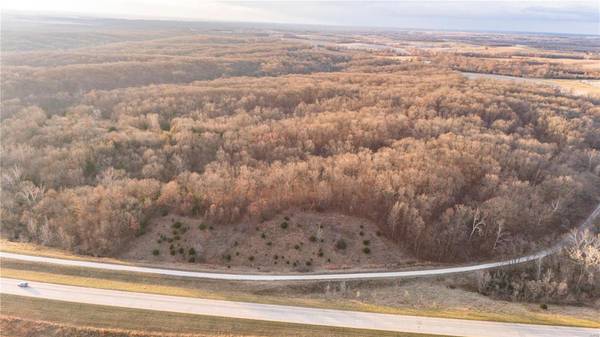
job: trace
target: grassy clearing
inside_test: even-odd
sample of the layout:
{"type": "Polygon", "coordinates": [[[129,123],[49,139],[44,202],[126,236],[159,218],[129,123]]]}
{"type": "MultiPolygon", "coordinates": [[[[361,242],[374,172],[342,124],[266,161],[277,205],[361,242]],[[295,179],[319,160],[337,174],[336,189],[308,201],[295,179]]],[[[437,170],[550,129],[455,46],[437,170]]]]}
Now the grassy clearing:
{"type": "MultiPolygon", "coordinates": [[[[206,336],[325,336],[333,337],[352,336],[367,336],[428,337],[433,337],[434,335],[389,332],[373,330],[365,330],[306,325],[264,321],[226,318],[152,311],[73,303],[1,294],[2,307],[0,311],[3,316],[25,317],[28,321],[43,321],[63,325],[62,329],[58,328],[52,329],[60,334],[53,335],[45,334],[44,337],[65,336],[65,331],[80,329],[79,335],[96,335],[89,331],[100,330],[97,334],[104,336],[137,336],[140,332],[161,335],[165,333],[186,334],[200,334],[206,336]],[[122,331],[109,331],[116,328],[122,331]]],[[[30,331],[26,331],[26,336],[43,336],[41,335],[32,335],[30,331]]],[[[5,325],[3,330],[8,330],[5,325]]],[[[41,326],[43,322],[37,322],[41,326]]]]}
{"type": "Polygon", "coordinates": [[[598,84],[600,81],[596,80],[595,81],[591,80],[578,80],[556,79],[551,80],[543,80],[547,83],[558,86],[564,90],[575,93],[575,94],[596,96],[600,97],[600,85],[598,84]]]}
{"type": "Polygon", "coordinates": [[[57,258],[87,261],[124,264],[131,264],[121,260],[108,258],[99,258],[88,256],[83,256],[74,254],[67,251],[35,244],[29,243],[8,241],[4,239],[0,239],[0,251],[5,252],[19,254],[57,258]]]}
{"type": "Polygon", "coordinates": [[[600,97],[600,80],[561,79],[548,79],[538,78],[518,77],[506,75],[500,75],[485,73],[469,73],[468,77],[476,79],[481,78],[486,78],[500,80],[513,81],[517,83],[522,83],[535,84],[548,85],[576,95],[588,95],[596,97],[600,97]]]}
{"type": "MultiPolygon", "coordinates": [[[[439,308],[431,309],[393,307],[369,304],[356,300],[341,298],[300,298],[284,288],[269,288],[273,285],[257,283],[242,283],[169,277],[161,275],[144,275],[128,273],[48,265],[2,259],[2,276],[4,277],[59,284],[128,291],[212,299],[325,308],[396,314],[479,320],[589,327],[600,327],[600,321],[559,314],[535,312],[513,314],[509,313],[476,311],[468,309],[463,310],[439,308]]],[[[322,283],[304,285],[300,292],[308,294],[321,291],[322,283]]]]}

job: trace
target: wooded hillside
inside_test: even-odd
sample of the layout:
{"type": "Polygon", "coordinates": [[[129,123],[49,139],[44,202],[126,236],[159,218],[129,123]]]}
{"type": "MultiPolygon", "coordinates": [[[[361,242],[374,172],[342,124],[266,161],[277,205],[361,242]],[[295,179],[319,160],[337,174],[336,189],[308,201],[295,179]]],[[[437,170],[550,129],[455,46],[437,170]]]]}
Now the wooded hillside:
{"type": "Polygon", "coordinates": [[[111,255],[141,231],[152,217],[170,213],[201,218],[215,226],[268,219],[290,208],[335,211],[374,220],[386,236],[409,248],[417,257],[439,261],[465,260],[519,253],[574,227],[600,198],[600,101],[596,98],[575,96],[547,87],[486,80],[468,80],[443,63],[383,59],[375,53],[290,42],[255,34],[204,33],[186,36],[114,43],[61,51],[16,51],[3,55],[1,143],[2,195],[1,214],[3,235],[90,254],[111,255]]]}

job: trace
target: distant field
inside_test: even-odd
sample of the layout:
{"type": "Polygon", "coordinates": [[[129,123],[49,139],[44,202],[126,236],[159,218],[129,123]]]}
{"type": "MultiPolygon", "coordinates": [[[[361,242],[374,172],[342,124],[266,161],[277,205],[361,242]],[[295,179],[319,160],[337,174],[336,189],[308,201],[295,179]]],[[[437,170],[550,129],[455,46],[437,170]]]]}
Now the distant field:
{"type": "Polygon", "coordinates": [[[484,78],[489,79],[513,81],[518,83],[541,84],[556,87],[568,93],[572,93],[576,95],[583,95],[600,96],[600,80],[586,80],[564,79],[546,79],[532,78],[508,76],[502,75],[479,73],[462,73],[470,79],[479,79],[484,78]]]}
{"type": "Polygon", "coordinates": [[[552,59],[541,57],[512,57],[517,59],[521,58],[521,59],[539,62],[555,62],[562,63],[568,65],[581,67],[585,69],[594,70],[600,70],[600,59],[584,59],[562,58],[552,58],[552,59]]]}

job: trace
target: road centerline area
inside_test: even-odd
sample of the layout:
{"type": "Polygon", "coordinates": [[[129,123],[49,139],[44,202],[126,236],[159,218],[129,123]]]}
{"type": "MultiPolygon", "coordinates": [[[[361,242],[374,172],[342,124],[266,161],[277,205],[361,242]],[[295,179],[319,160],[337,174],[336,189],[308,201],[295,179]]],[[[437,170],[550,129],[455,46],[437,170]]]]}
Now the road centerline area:
{"type": "Polygon", "coordinates": [[[0,292],[7,294],[71,302],[151,310],[234,318],[351,328],[448,335],[471,337],[503,337],[513,336],[534,337],[551,335],[555,337],[591,337],[600,333],[600,329],[581,328],[466,320],[385,314],[276,305],[192,298],[89,288],[35,282],[25,289],[17,286],[18,280],[3,278],[0,281],[0,292]]]}

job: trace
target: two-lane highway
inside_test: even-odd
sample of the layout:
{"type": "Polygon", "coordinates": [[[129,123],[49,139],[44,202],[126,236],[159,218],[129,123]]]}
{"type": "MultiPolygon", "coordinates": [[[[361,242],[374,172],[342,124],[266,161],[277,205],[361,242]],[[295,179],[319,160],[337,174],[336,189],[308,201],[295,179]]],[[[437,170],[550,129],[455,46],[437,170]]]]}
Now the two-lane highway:
{"type": "Polygon", "coordinates": [[[339,327],[447,335],[472,337],[596,337],[600,336],[600,329],[581,328],[494,322],[410,316],[300,307],[214,300],[160,295],[59,285],[45,283],[31,282],[29,288],[21,288],[17,286],[18,280],[2,278],[0,282],[0,292],[9,294],[63,301],[130,308],[224,317],[339,327]]]}

